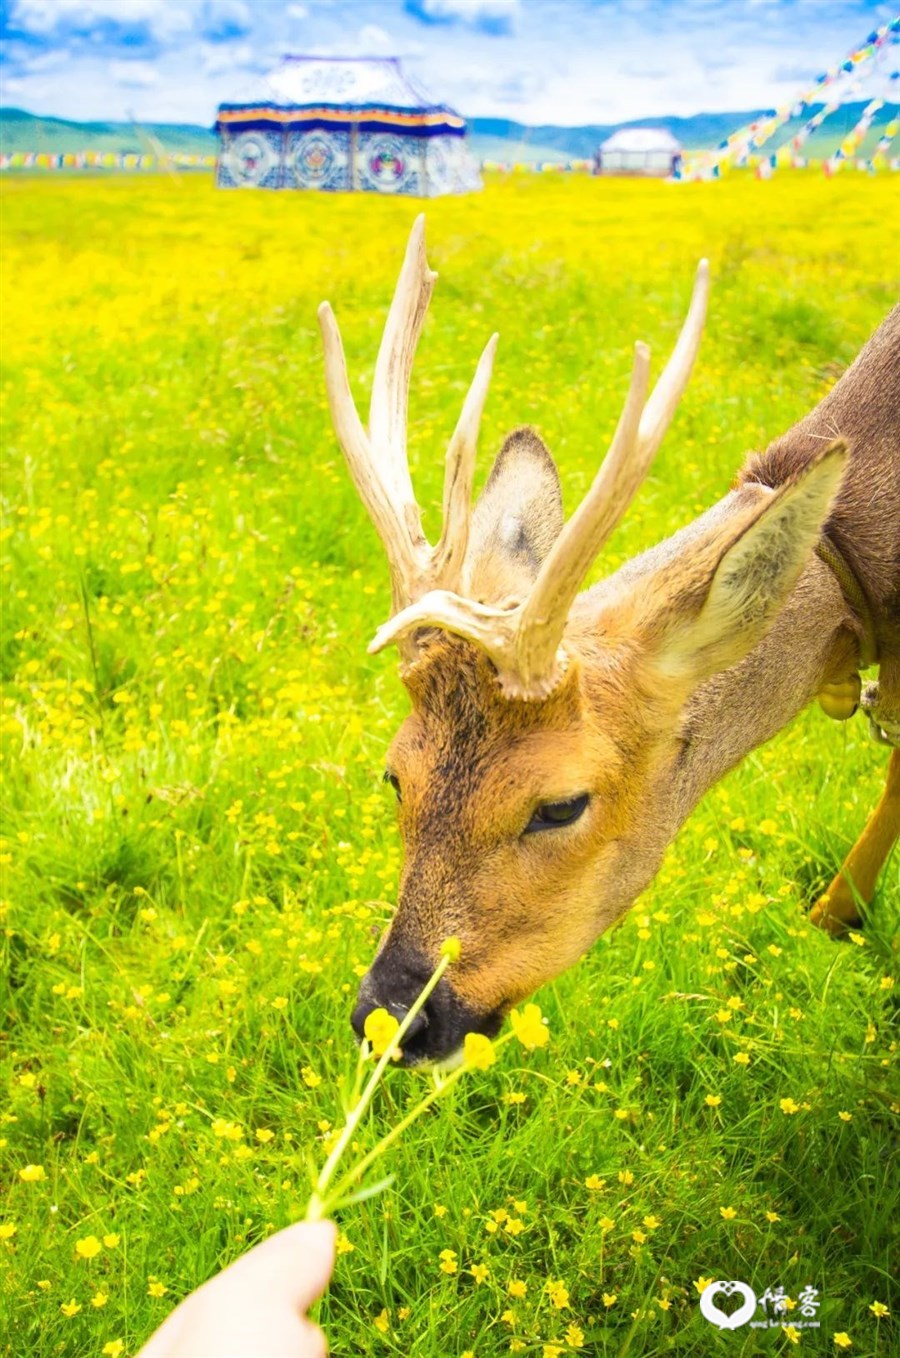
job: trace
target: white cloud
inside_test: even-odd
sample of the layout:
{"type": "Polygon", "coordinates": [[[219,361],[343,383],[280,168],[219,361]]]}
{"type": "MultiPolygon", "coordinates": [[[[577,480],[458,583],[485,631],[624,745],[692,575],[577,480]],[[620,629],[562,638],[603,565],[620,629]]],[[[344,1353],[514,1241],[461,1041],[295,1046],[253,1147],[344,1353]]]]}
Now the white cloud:
{"type": "Polygon", "coordinates": [[[368,24],[360,28],[357,37],[357,45],[361,53],[376,54],[390,53],[394,46],[391,37],[384,29],[372,24],[368,24]]]}
{"type": "Polygon", "coordinates": [[[14,22],[28,32],[45,34],[68,26],[80,32],[88,31],[92,25],[107,23],[122,25],[144,24],[157,38],[164,39],[174,37],[190,30],[192,26],[192,13],[174,0],[17,0],[12,15],[14,22]]]}
{"type": "Polygon", "coordinates": [[[459,22],[477,28],[500,26],[510,29],[520,15],[520,0],[415,0],[413,10],[436,22],[459,22]]]}
{"type": "Polygon", "coordinates": [[[115,83],[130,89],[149,89],[156,88],[160,83],[160,76],[158,70],[148,62],[140,61],[126,61],[114,60],[109,62],[108,68],[110,76],[115,83]]]}
{"type": "Polygon", "coordinates": [[[301,20],[306,19],[309,15],[309,11],[305,5],[297,3],[287,5],[286,13],[289,17],[296,20],[301,20]]]}

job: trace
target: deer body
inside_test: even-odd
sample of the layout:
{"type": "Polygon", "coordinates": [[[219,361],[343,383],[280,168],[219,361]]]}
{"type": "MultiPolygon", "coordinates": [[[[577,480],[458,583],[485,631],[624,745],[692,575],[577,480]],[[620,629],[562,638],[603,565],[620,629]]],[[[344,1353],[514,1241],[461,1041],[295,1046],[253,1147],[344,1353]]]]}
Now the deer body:
{"type": "MultiPolygon", "coordinates": [[[[352,404],[336,325],[327,304],[321,311],[331,412],[354,479],[386,546],[392,572],[393,614],[372,645],[398,644],[412,709],[387,754],[406,852],[397,913],[363,982],[352,1022],[360,1033],[366,1014],[380,1005],[402,1016],[432,969],[443,939],[459,935],[463,953],[406,1036],[409,1062],[450,1057],[468,1031],[495,1032],[510,1006],[573,963],[629,907],[654,876],[668,844],[703,793],[751,750],[771,737],[819,694],[852,691],[860,661],[879,656],[882,686],[875,715],[888,729],[900,713],[900,311],[897,307],[846,375],[813,413],[746,466],[735,489],[695,522],[584,594],[578,591],[587,570],[643,479],[688,377],[703,327],[707,281],[701,265],[688,319],[668,365],[648,398],[649,352],[638,344],[629,395],[608,455],[582,505],[564,525],[558,475],[549,453],[532,430],[517,430],[505,443],[474,512],[469,507],[478,418],[485,399],[495,341],[486,349],[448,453],[442,541],[432,550],[422,535],[405,461],[406,390],[413,350],[434,280],[425,263],[421,219],[413,232],[379,356],[367,434],[352,404]]],[[[865,844],[817,908],[822,924],[838,927],[855,914],[854,884],[869,886],[900,828],[900,754],[893,754],[890,786],[865,844]]]]}

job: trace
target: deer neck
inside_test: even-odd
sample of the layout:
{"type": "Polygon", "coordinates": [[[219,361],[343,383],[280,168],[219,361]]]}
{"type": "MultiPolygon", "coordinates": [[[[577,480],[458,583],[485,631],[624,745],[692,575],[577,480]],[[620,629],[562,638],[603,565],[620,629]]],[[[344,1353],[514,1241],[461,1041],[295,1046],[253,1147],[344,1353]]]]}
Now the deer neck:
{"type": "Polygon", "coordinates": [[[707,681],[694,694],[685,708],[682,735],[686,743],[676,782],[676,812],[680,823],[704,794],[744,757],[783,729],[830,684],[847,678],[858,666],[859,649],[858,628],[836,574],[825,561],[814,555],[765,637],[741,663],[707,681]]]}
{"type": "MultiPolygon", "coordinates": [[[[749,753],[779,732],[821,693],[826,685],[848,678],[859,665],[860,630],[834,569],[813,553],[790,596],[759,644],[739,663],[701,684],[686,702],[674,733],[681,742],[681,752],[660,786],[654,821],[664,836],[670,840],[702,796],[749,753]]],[[[613,576],[580,597],[576,626],[584,637],[618,594],[651,585],[653,577],[677,565],[679,555],[694,552],[697,543],[745,505],[747,496],[771,494],[765,487],[747,485],[733,492],[667,541],[627,563],[613,576]]]]}

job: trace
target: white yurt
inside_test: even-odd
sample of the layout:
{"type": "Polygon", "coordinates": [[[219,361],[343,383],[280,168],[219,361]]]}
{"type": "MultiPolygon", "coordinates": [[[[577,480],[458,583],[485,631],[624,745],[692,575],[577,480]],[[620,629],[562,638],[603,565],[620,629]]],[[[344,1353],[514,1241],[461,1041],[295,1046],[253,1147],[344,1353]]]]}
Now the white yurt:
{"type": "Polygon", "coordinates": [[[597,174],[668,176],[680,169],[682,148],[676,137],[665,128],[641,128],[620,128],[599,146],[595,168],[597,174]]]}
{"type": "Polygon", "coordinates": [[[220,140],[216,182],[219,188],[252,188],[363,191],[428,197],[481,189],[478,168],[468,150],[466,121],[448,106],[433,102],[411,81],[395,58],[332,58],[287,56],[249,98],[219,106],[216,128],[220,140]]]}

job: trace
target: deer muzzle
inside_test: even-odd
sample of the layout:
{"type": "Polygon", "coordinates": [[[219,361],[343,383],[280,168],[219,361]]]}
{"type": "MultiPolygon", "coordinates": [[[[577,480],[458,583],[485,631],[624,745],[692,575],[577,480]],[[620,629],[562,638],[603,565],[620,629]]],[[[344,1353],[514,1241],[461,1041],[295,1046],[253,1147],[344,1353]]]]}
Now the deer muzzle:
{"type": "MultiPolygon", "coordinates": [[[[494,1037],[502,1022],[502,1011],[479,1014],[463,1000],[444,975],[404,1037],[402,1064],[410,1067],[446,1062],[460,1049],[467,1033],[475,1032],[494,1037]]],[[[419,952],[388,942],[360,983],[356,1005],[351,1016],[351,1024],[358,1038],[363,1038],[366,1018],[376,1009],[382,1008],[402,1021],[432,973],[433,965],[419,952]]]]}

